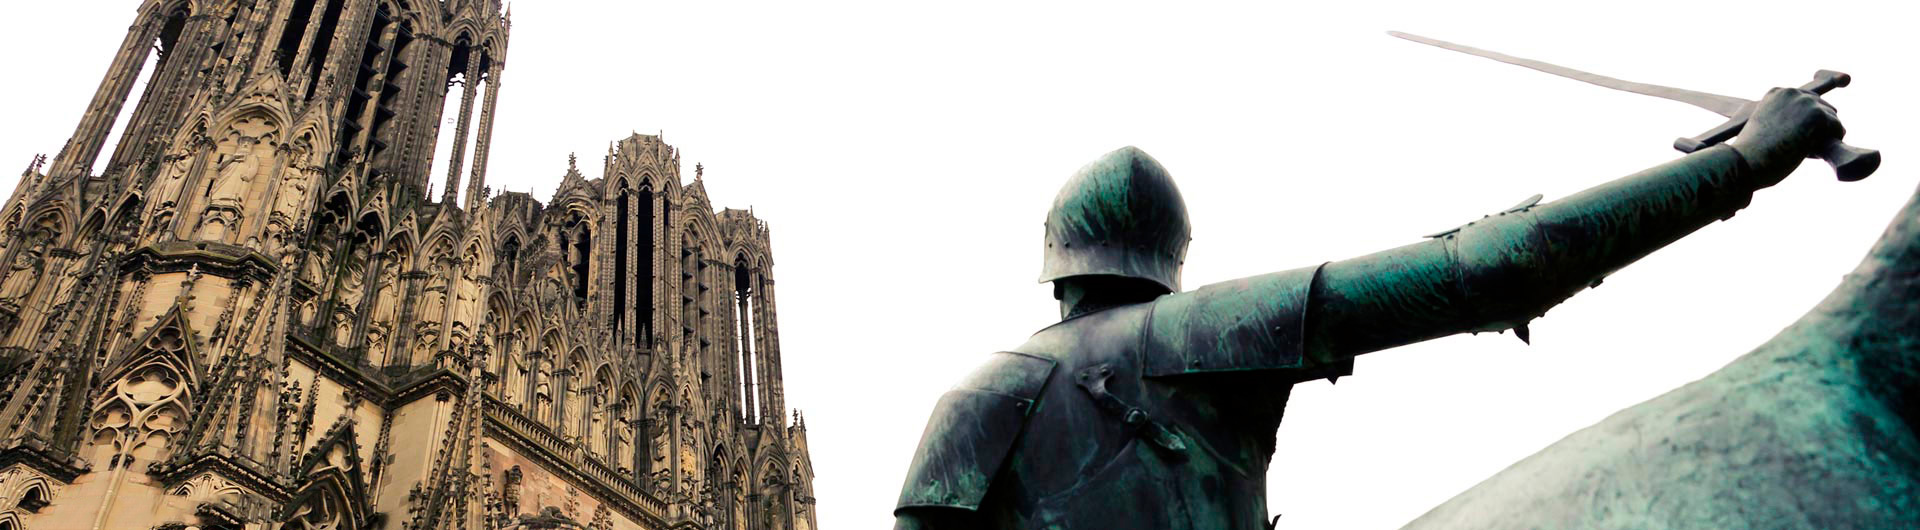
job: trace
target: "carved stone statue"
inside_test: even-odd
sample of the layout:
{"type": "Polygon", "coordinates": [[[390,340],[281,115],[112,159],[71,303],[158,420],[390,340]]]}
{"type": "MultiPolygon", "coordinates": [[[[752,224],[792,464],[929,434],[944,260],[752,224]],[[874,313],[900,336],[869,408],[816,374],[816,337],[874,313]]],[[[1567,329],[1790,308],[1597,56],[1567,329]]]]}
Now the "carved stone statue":
{"type": "Polygon", "coordinates": [[[657,468],[664,469],[668,468],[667,459],[670,455],[669,448],[671,423],[665,412],[657,413],[659,418],[649,423],[650,447],[653,460],[657,468]]]}
{"type": "Polygon", "coordinates": [[[196,152],[191,149],[181,153],[165,155],[164,164],[155,186],[147,200],[153,204],[163,207],[176,204],[179,199],[178,195],[191,168],[196,152]]]}
{"type": "Polygon", "coordinates": [[[1184,203],[1167,171],[1139,149],[1122,148],[1084,167],[1060,191],[1047,218],[1042,282],[1053,282],[1063,318],[1012,351],[994,354],[938,401],[909,469],[895,510],[896,528],[1081,528],[1268,529],[1265,473],[1274,454],[1274,437],[1293,384],[1348,375],[1358,355],[1463,332],[1513,330],[1525,341],[1528,321],[1622,267],[1747,205],[1754,191],[1777,184],[1818,148],[1841,137],[1834,111],[1810,92],[1778,89],[1760,102],[1735,144],[1716,146],[1553,202],[1520,206],[1414,244],[1361,257],[1224,282],[1181,293],[1179,275],[1190,233],[1184,203]]]}
{"type": "Polygon", "coordinates": [[[33,246],[21,249],[16,253],[12,262],[9,266],[10,270],[4,283],[0,283],[0,301],[14,301],[26,296],[37,282],[44,262],[43,256],[46,243],[44,239],[33,246]]]}
{"type": "Polygon", "coordinates": [[[372,317],[377,321],[384,322],[392,319],[399,302],[400,285],[399,280],[401,269],[404,265],[404,256],[390,255],[383,260],[378,278],[373,305],[372,317]]]}
{"type": "Polygon", "coordinates": [[[308,180],[306,172],[303,168],[291,167],[283,171],[282,185],[275,193],[275,198],[273,212],[281,215],[288,219],[294,219],[301,215],[301,206],[307,196],[308,180]]]}
{"type": "Polygon", "coordinates": [[[277,129],[263,118],[240,119],[220,143],[217,159],[209,170],[215,174],[207,189],[208,205],[238,207],[245,198],[255,178],[269,168],[275,159],[274,133],[277,129]]]}

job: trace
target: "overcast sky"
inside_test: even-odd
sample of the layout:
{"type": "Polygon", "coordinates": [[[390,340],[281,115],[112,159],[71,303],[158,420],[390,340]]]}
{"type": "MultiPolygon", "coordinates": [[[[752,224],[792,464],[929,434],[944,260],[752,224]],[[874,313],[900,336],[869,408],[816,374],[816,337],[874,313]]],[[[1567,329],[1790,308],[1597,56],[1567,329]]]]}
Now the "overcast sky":
{"type": "MultiPolygon", "coordinates": [[[[1857,84],[1833,94],[1854,144],[1887,151],[1884,169],[1867,181],[1842,185],[1816,160],[1740,213],[1626,269],[1535,322],[1531,348],[1509,335],[1458,336],[1366,356],[1338,386],[1311,382],[1294,391],[1269,477],[1269,506],[1286,528],[1393,528],[1570,432],[1713,371],[1770,337],[1820,299],[1854,266],[1916,184],[1915,17],[1904,8],[1852,2],[1609,2],[1564,9],[1533,1],[1444,8],[1427,3],[1317,2],[1307,5],[1088,3],[723,3],[544,1],[517,2],[489,170],[492,186],[549,197],[574,150],[586,175],[597,179],[608,142],[634,132],[664,132],[688,166],[702,161],[716,206],[752,208],[772,226],[788,403],[808,416],[820,522],[828,530],[884,527],[926,416],[939,394],[988,353],[1013,347],[1058,317],[1048,286],[1037,284],[1044,212],[1061,182],[1079,166],[1118,146],[1137,145],[1168,166],[1184,193],[1195,230],[1183,282],[1188,287],[1350,257],[1416,241],[1541,193],[1551,200],[1673,158],[1671,139],[1712,128],[1721,118],[1684,105],[1612,91],[1388,37],[1393,28],[1634,80],[1754,98],[1770,87],[1800,85],[1822,67],[1853,73],[1857,84]]],[[[3,8],[0,168],[17,172],[36,153],[55,153],[71,132],[133,16],[132,0],[13,2],[3,8]]]]}

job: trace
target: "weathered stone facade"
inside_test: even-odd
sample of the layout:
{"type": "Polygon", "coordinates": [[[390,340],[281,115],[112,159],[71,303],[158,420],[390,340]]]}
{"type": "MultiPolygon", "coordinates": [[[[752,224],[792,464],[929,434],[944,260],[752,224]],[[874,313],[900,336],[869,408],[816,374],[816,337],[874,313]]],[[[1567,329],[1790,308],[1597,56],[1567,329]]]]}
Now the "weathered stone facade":
{"type": "Polygon", "coordinates": [[[816,529],[804,421],[786,413],[768,227],[746,210],[713,210],[698,172],[683,185],[679,152],[657,136],[633,135],[609,146],[603,179],[587,180],[571,162],[551,203],[487,189],[485,167],[511,23],[497,0],[146,0],[77,130],[51,164],[31,164],[0,217],[0,530],[160,528],[341,529],[639,528],[816,529]]]}

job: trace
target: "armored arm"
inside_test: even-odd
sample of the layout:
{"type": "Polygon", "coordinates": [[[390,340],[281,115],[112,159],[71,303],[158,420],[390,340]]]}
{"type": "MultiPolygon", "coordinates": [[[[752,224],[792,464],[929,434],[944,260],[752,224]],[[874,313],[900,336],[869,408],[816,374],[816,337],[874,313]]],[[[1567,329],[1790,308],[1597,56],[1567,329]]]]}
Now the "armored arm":
{"type": "Polygon", "coordinates": [[[1777,181],[1778,175],[1754,173],[1734,148],[1722,144],[1552,202],[1500,213],[1426,241],[1347,260],[1206,286],[1195,291],[1166,296],[1156,301],[1143,341],[1149,375],[1283,368],[1298,381],[1349,374],[1352,356],[1458,333],[1520,328],[1555,305],[1620,268],[1747,205],[1753,191],[1777,181]]]}
{"type": "Polygon", "coordinates": [[[1306,345],[1308,359],[1325,362],[1462,332],[1515,329],[1523,333],[1527,322],[1581,290],[1599,283],[1605,276],[1717,220],[1728,218],[1748,204],[1753,192],[1778,178],[1756,175],[1733,147],[1725,145],[1707,149],[1553,202],[1501,213],[1424,242],[1325,265],[1313,284],[1306,345]]]}

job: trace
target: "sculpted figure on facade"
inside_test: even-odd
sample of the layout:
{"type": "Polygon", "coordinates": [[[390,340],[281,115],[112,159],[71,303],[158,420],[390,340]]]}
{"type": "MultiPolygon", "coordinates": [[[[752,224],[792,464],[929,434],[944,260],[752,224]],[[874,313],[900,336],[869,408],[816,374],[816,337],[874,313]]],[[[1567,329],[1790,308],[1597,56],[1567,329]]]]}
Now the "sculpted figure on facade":
{"type": "Polygon", "coordinates": [[[175,207],[198,153],[194,142],[189,141],[182,151],[167,154],[163,158],[162,166],[151,194],[147,199],[156,206],[156,210],[170,210],[175,207]]]}
{"type": "Polygon", "coordinates": [[[274,194],[273,206],[270,211],[269,219],[284,219],[288,224],[303,213],[303,206],[307,200],[310,177],[309,173],[317,171],[321,166],[320,161],[312,160],[320,155],[314,151],[310,135],[304,135],[295,141],[287,166],[280,171],[281,182],[274,194]]]}
{"type": "Polygon", "coordinates": [[[206,193],[208,205],[238,207],[255,178],[273,161],[274,145],[273,133],[278,130],[263,118],[246,118],[235,123],[217,144],[216,157],[210,170],[212,174],[206,193]]]}
{"type": "Polygon", "coordinates": [[[10,264],[8,275],[4,282],[0,282],[0,301],[16,302],[27,296],[40,278],[40,271],[44,264],[45,258],[46,239],[42,238],[31,245],[16,251],[10,264]]]}
{"type": "Polygon", "coordinates": [[[242,216],[244,204],[256,181],[274,168],[278,160],[277,127],[266,117],[241,118],[230,126],[227,133],[218,141],[212,162],[207,169],[204,211],[198,238],[205,240],[225,240],[242,216]]]}

